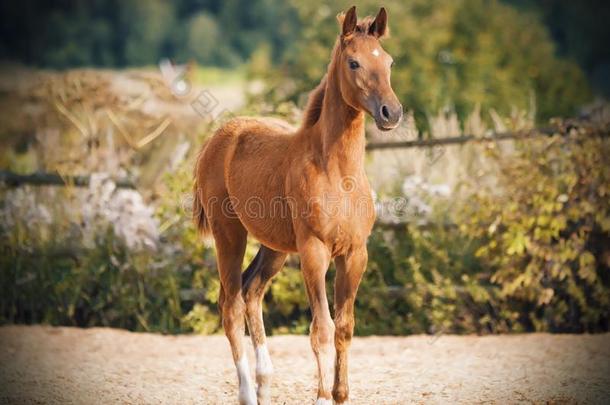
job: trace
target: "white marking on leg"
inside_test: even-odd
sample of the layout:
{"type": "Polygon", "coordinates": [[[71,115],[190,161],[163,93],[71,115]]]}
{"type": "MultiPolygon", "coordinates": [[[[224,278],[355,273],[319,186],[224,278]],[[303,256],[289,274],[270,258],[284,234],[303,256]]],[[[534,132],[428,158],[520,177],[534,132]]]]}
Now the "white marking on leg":
{"type": "Polygon", "coordinates": [[[246,354],[242,354],[242,356],[236,363],[239,385],[239,400],[240,404],[249,405],[256,405],[257,401],[253,383],[250,376],[249,366],[246,354]]]}
{"type": "Polygon", "coordinates": [[[257,395],[259,404],[266,405],[270,404],[271,399],[270,394],[271,376],[273,372],[273,367],[269,353],[265,344],[257,346],[255,350],[256,356],[256,371],[257,395]]]}
{"type": "Polygon", "coordinates": [[[333,405],[333,401],[329,399],[322,398],[318,398],[315,404],[316,405],[333,405]]]}
{"type": "Polygon", "coordinates": [[[273,373],[273,367],[269,353],[267,348],[265,344],[256,347],[255,353],[256,351],[256,375],[269,375],[273,373]]]}
{"type": "Polygon", "coordinates": [[[376,57],[380,56],[378,55],[380,54],[378,49],[376,48],[372,51],[372,55],[376,57]]]}
{"type": "Polygon", "coordinates": [[[335,352],[333,344],[328,344],[319,348],[318,358],[320,371],[319,382],[321,385],[322,391],[331,392],[334,380],[334,374],[335,352]]]}

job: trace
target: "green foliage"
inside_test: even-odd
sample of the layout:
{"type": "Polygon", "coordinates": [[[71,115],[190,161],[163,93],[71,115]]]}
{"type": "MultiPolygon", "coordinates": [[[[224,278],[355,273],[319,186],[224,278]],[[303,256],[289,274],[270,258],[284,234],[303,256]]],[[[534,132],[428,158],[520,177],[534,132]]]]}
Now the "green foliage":
{"type": "Polygon", "coordinates": [[[364,334],[449,333],[480,332],[500,332],[504,328],[490,322],[493,309],[489,300],[491,286],[487,283],[479,283],[478,278],[484,272],[474,254],[476,246],[450,227],[436,226],[421,231],[412,225],[399,230],[376,229],[369,242],[369,267],[359,293],[357,304],[357,332],[364,334]]]}
{"type": "Polygon", "coordinates": [[[123,1],[119,10],[119,22],[120,26],[125,32],[124,53],[125,63],[129,65],[143,65],[156,62],[158,55],[162,54],[162,49],[164,42],[174,25],[174,20],[173,9],[171,3],[161,0],[155,0],[143,2],[137,0],[123,1]]]}
{"type": "MultiPolygon", "coordinates": [[[[608,94],[608,81],[604,74],[608,8],[591,2],[546,2],[539,0],[432,0],[390,1],[383,4],[388,8],[394,39],[387,45],[396,57],[395,83],[406,106],[415,109],[419,118],[453,104],[462,116],[480,102],[484,109],[491,107],[505,111],[513,106],[524,110],[534,91],[541,118],[570,114],[590,94],[582,72],[571,60],[575,60],[587,71],[599,94],[608,94]],[[554,32],[562,59],[555,57],[555,47],[543,22],[554,32]]],[[[42,2],[33,0],[24,12],[21,3],[3,5],[0,15],[3,42],[0,46],[0,58],[46,67],[154,65],[164,56],[183,63],[194,59],[201,64],[219,66],[236,66],[248,61],[257,49],[268,47],[272,62],[286,61],[290,77],[299,78],[297,89],[301,92],[311,89],[324,72],[329,50],[338,31],[333,16],[353,3],[343,1],[329,5],[320,1],[238,0],[218,1],[181,0],[170,2],[161,0],[137,1],[42,2]]],[[[379,2],[365,0],[357,2],[360,14],[376,12],[379,2]]]]}
{"type": "Polygon", "coordinates": [[[200,63],[207,65],[220,66],[234,66],[240,64],[242,60],[237,52],[227,44],[222,31],[214,17],[206,12],[201,12],[191,17],[185,22],[184,26],[177,29],[177,39],[175,45],[177,52],[175,56],[177,60],[184,61],[196,60],[200,63]]]}
{"type": "MultiPolygon", "coordinates": [[[[454,333],[489,333],[515,331],[608,331],[609,314],[608,237],[610,232],[608,128],[579,129],[547,139],[517,143],[513,152],[505,155],[490,147],[486,152],[500,168],[498,177],[474,180],[463,187],[461,200],[436,207],[434,224],[424,229],[409,225],[401,229],[376,228],[369,241],[369,263],[356,302],[357,334],[454,333]]],[[[160,236],[157,250],[132,250],[104,222],[95,228],[94,245],[82,246],[80,224],[67,221],[69,207],[52,203],[51,224],[35,221],[36,216],[26,211],[0,226],[0,323],[14,322],[88,326],[100,325],[173,333],[182,332],[217,333],[221,326],[217,306],[220,287],[213,249],[199,237],[189,219],[192,159],[164,178],[164,192],[154,197],[160,236]]],[[[247,106],[253,112],[269,115],[269,102],[275,115],[294,116],[291,101],[312,89],[324,74],[331,47],[337,35],[336,12],[352,4],[343,1],[330,7],[319,2],[238,1],[210,2],[182,0],[175,3],[163,2],[91,2],[91,6],[51,12],[41,25],[44,36],[29,38],[23,61],[57,67],[94,64],[108,66],[155,63],[162,55],[214,65],[236,65],[249,58],[250,68],[234,70],[233,79],[241,82],[246,74],[267,77],[274,86],[261,104],[247,106]],[[283,58],[280,75],[272,64],[283,58]]],[[[556,57],[553,43],[537,17],[495,1],[473,0],[388,0],[392,36],[385,44],[396,60],[392,83],[405,107],[414,109],[421,122],[446,106],[463,116],[477,106],[505,113],[514,109],[528,109],[534,99],[539,118],[570,113],[590,96],[582,71],[574,63],[556,57]]],[[[291,258],[288,265],[275,279],[264,301],[267,330],[273,333],[306,333],[311,319],[297,259],[291,258]]],[[[206,84],[215,81],[216,70],[196,70],[195,81],[206,84]]],[[[377,12],[378,4],[367,0],[358,4],[360,15],[377,12]]],[[[56,202],[70,196],[71,188],[59,195],[39,195],[37,201],[56,202]]],[[[257,249],[251,240],[244,261],[249,263],[257,249]]],[[[328,292],[332,291],[332,268],[328,276],[328,292]]],[[[10,203],[3,195],[0,206],[10,203]]]]}
{"type": "Polygon", "coordinates": [[[0,264],[0,286],[1,290],[0,309],[0,323],[46,323],[54,325],[95,326],[112,326],[135,330],[158,331],[176,331],[181,327],[179,322],[182,311],[179,290],[188,280],[177,280],[170,266],[158,266],[148,252],[133,253],[116,240],[111,233],[100,229],[95,249],[85,250],[55,244],[51,238],[40,244],[22,243],[18,239],[22,237],[34,237],[30,231],[26,236],[23,226],[17,225],[10,234],[3,229],[2,236],[3,255],[0,264]]]}
{"type": "Polygon", "coordinates": [[[217,331],[219,326],[219,316],[211,311],[209,306],[196,303],[188,314],[183,317],[183,325],[186,330],[191,330],[196,333],[208,335],[217,331]]]}
{"type": "Polygon", "coordinates": [[[272,333],[308,333],[311,320],[308,314],[309,306],[302,277],[298,268],[289,265],[284,268],[281,273],[276,276],[270,288],[270,292],[265,299],[265,308],[272,333]]]}
{"type": "MultiPolygon", "coordinates": [[[[515,151],[509,154],[491,146],[486,152],[499,167],[498,178],[476,178],[463,186],[463,195],[452,210],[441,206],[439,212],[449,212],[458,227],[433,225],[422,230],[412,226],[396,230],[377,228],[369,241],[369,267],[362,284],[357,302],[357,331],[362,334],[377,333],[484,333],[538,331],[567,332],[595,332],[608,330],[610,318],[610,283],[607,248],[610,237],[610,205],[608,201],[610,178],[608,127],[585,127],[548,138],[537,138],[517,143],[515,151]]],[[[443,218],[437,215],[435,222],[442,223],[443,218]]]]}
{"type": "MultiPolygon", "coordinates": [[[[413,225],[397,228],[376,227],[368,242],[369,264],[356,300],[356,331],[359,335],[429,333],[489,333],[534,331],[573,332],[609,330],[610,286],[607,248],[610,236],[610,177],[608,128],[579,128],[547,138],[536,138],[516,143],[513,152],[505,153],[491,146],[485,151],[500,170],[494,177],[478,177],[463,185],[459,200],[435,203],[432,223],[423,228],[413,225]]],[[[76,249],[53,235],[71,235],[73,224],[61,220],[66,214],[60,204],[48,215],[55,220],[50,227],[23,212],[11,228],[1,228],[2,256],[0,260],[0,323],[12,322],[88,326],[101,325],[171,333],[183,332],[216,333],[222,330],[217,305],[220,285],[217,276],[214,251],[200,239],[190,221],[188,212],[192,161],[187,161],[175,172],[166,176],[156,215],[160,223],[161,242],[157,250],[130,250],[107,226],[97,226],[94,247],[76,249]]],[[[296,257],[292,257],[284,270],[274,280],[263,302],[267,330],[273,333],[307,333],[310,320],[307,299],[296,257]]],[[[243,264],[250,263],[258,247],[251,241],[243,264]]],[[[327,290],[331,293],[334,270],[329,270],[327,290]]]]}
{"type": "Polygon", "coordinates": [[[218,300],[218,283],[213,260],[213,251],[202,242],[190,221],[188,198],[190,191],[192,162],[185,162],[180,168],[165,179],[165,192],[160,197],[156,217],[159,222],[160,238],[157,248],[133,249],[112,230],[113,224],[97,219],[92,223],[76,223],[70,212],[92,209],[79,200],[74,204],[70,195],[83,192],[68,188],[58,190],[26,190],[2,199],[2,209],[6,203],[23,207],[19,212],[2,210],[3,214],[16,214],[11,218],[0,218],[0,247],[4,253],[0,259],[0,323],[46,323],[54,325],[107,326],[126,328],[132,330],[174,333],[183,331],[214,332],[220,327],[215,306],[218,300]],[[92,243],[83,242],[92,235],[92,243]],[[47,212],[43,216],[38,211],[47,212]]]}
{"type": "MultiPolygon", "coordinates": [[[[584,74],[574,63],[556,58],[553,43],[547,31],[536,16],[495,1],[475,0],[414,0],[409,2],[391,1],[385,5],[388,10],[391,38],[385,41],[385,46],[395,60],[392,77],[393,87],[405,107],[414,110],[419,123],[425,123],[427,117],[446,107],[456,110],[462,119],[478,105],[485,111],[493,108],[507,116],[512,109],[529,110],[533,97],[538,111],[538,119],[545,120],[550,117],[573,114],[576,108],[591,97],[584,74]]],[[[281,81],[282,76],[271,72],[270,78],[275,78],[277,99],[291,98],[296,101],[298,96],[313,89],[325,72],[330,52],[339,30],[335,17],[337,11],[348,8],[349,2],[340,2],[332,9],[317,2],[293,2],[304,26],[300,37],[285,57],[290,80],[296,80],[296,85],[288,91],[281,81]]],[[[371,1],[360,1],[358,5],[359,16],[377,12],[378,3],[371,1]]]]}
{"type": "Polygon", "coordinates": [[[83,66],[131,66],[154,65],[162,58],[172,58],[181,63],[195,60],[201,64],[217,66],[235,66],[245,62],[257,48],[266,44],[273,50],[272,58],[276,62],[297,35],[298,25],[294,10],[286,3],[278,0],[228,1],[218,2],[214,1],[184,0],[173,1],[159,0],[140,1],[136,0],[123,0],[76,2],[45,2],[29,0],[26,13],[20,3],[2,5],[1,21],[3,42],[0,46],[0,56],[4,59],[14,59],[27,64],[56,68],[83,66]]]}
{"type": "Polygon", "coordinates": [[[599,2],[595,0],[587,0],[575,2],[571,1],[555,1],[551,2],[543,0],[503,0],[507,3],[523,9],[528,9],[540,15],[553,34],[554,39],[558,46],[558,54],[574,60],[587,72],[595,92],[607,99],[610,94],[610,75],[608,75],[607,54],[607,42],[606,38],[610,37],[610,27],[607,23],[610,18],[610,8],[607,3],[599,2]]]}
{"type": "MultiPolygon", "coordinates": [[[[608,329],[610,301],[610,284],[608,264],[605,260],[610,232],[610,207],[608,196],[610,189],[610,167],[607,159],[610,149],[608,139],[595,130],[582,128],[561,136],[518,144],[516,153],[505,157],[491,148],[488,152],[500,165],[500,174],[494,186],[473,185],[473,193],[461,216],[462,232],[482,242],[476,254],[484,266],[492,271],[489,281],[500,287],[498,297],[514,315],[515,321],[528,330],[579,331],[598,331],[608,329]]],[[[600,131],[607,135],[607,128],[600,131]]]]}

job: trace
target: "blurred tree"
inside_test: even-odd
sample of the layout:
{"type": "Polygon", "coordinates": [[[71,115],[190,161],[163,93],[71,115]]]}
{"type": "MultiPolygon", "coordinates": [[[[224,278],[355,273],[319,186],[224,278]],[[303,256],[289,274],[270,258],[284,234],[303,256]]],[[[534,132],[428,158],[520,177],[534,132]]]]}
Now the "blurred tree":
{"type": "Polygon", "coordinates": [[[120,11],[120,26],[125,35],[124,59],[126,64],[131,65],[142,65],[156,63],[160,55],[163,44],[174,25],[174,11],[171,4],[164,0],[151,0],[146,2],[142,2],[137,0],[123,1],[120,11]]]}
{"type": "Polygon", "coordinates": [[[209,64],[213,62],[214,55],[220,40],[220,35],[216,20],[207,13],[203,12],[195,15],[189,19],[186,25],[186,45],[183,50],[184,59],[193,58],[202,63],[209,64]]]}
{"type": "Polygon", "coordinates": [[[29,64],[60,68],[88,65],[105,66],[150,65],[165,57],[176,58],[180,63],[195,58],[199,63],[223,66],[237,65],[248,59],[253,51],[266,42],[272,45],[272,59],[276,62],[299,32],[295,10],[288,4],[279,0],[226,1],[210,0],[181,0],[174,2],[166,0],[154,0],[143,2],[134,0],[118,1],[91,0],[84,2],[73,0],[55,1],[25,0],[21,2],[1,2],[0,7],[0,58],[17,60],[29,64]]]}
{"type": "MultiPolygon", "coordinates": [[[[610,8],[601,1],[572,2],[556,0],[456,0],[409,1],[387,0],[394,37],[387,45],[397,57],[396,84],[406,106],[416,109],[420,118],[443,107],[454,108],[462,114],[478,103],[506,110],[512,106],[527,109],[532,90],[535,94],[541,118],[572,113],[575,107],[589,98],[588,86],[582,72],[571,62],[558,59],[549,33],[541,23],[546,22],[559,46],[560,54],[576,59],[587,71],[597,86],[597,93],[608,94],[607,72],[610,65],[610,55],[605,41],[608,31],[607,18],[610,8]],[[506,3],[534,12],[521,12],[506,3]]],[[[54,1],[25,0],[0,4],[0,57],[48,67],[150,65],[165,57],[176,58],[180,63],[194,58],[201,63],[221,66],[234,65],[247,61],[254,51],[269,43],[273,63],[285,57],[290,75],[299,78],[297,91],[309,90],[324,72],[330,47],[337,31],[333,16],[352,3],[340,1],[331,7],[321,1],[240,0],[118,1],[91,0],[84,2],[73,0],[54,1]]],[[[379,4],[369,0],[357,2],[361,14],[375,11],[379,4]]]]}
{"type": "MultiPolygon", "coordinates": [[[[476,0],[413,0],[408,2],[391,1],[387,3],[392,38],[384,43],[396,62],[393,74],[393,86],[406,108],[413,109],[422,124],[426,121],[426,117],[444,108],[455,109],[463,119],[478,104],[485,110],[493,108],[506,115],[514,108],[528,111],[534,94],[539,119],[544,120],[552,116],[573,114],[576,108],[591,98],[585,75],[574,63],[557,58],[548,32],[534,14],[522,12],[496,1],[476,0]]],[[[293,1],[304,27],[300,38],[286,54],[286,66],[290,77],[296,79],[297,85],[288,96],[296,100],[299,95],[313,88],[325,72],[331,47],[339,31],[335,19],[336,11],[347,7],[348,2],[340,2],[334,10],[314,0],[305,3],[293,1]]],[[[361,16],[377,11],[377,3],[369,0],[359,2],[361,16]]]]}
{"type": "Polygon", "coordinates": [[[604,0],[583,0],[579,1],[561,0],[504,0],[505,2],[537,13],[549,28],[551,34],[558,46],[559,54],[564,57],[568,57],[577,61],[589,75],[595,93],[610,98],[610,49],[607,44],[610,37],[610,26],[607,22],[610,18],[610,3],[604,0]]]}

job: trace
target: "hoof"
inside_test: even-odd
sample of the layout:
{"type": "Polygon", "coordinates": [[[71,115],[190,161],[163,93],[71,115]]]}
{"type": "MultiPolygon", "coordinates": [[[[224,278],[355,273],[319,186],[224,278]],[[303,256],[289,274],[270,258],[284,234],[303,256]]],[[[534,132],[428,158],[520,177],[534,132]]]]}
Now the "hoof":
{"type": "Polygon", "coordinates": [[[256,394],[253,392],[243,395],[240,392],[239,399],[239,404],[242,405],[257,405],[256,394]]]}

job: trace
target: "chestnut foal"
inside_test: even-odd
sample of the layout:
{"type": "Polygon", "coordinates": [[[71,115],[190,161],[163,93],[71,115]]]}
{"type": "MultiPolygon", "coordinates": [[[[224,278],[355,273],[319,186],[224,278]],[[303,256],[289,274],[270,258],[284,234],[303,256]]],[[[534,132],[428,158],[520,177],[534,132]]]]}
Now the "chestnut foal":
{"type": "Polygon", "coordinates": [[[294,133],[287,124],[267,119],[236,118],[223,125],[201,150],[195,171],[194,218],[201,233],[212,233],[215,241],[221,286],[219,304],[224,329],[230,343],[239,381],[239,400],[241,404],[269,403],[272,366],[267,348],[262,313],[262,299],[269,282],[282,268],[288,253],[296,252],[300,255],[302,272],[312,312],[310,332],[311,345],[317,360],[318,376],[317,404],[344,403],[348,401],[347,354],[354,328],[354,303],[358,286],[367,263],[366,241],[371,231],[375,216],[370,187],[364,170],[365,139],[364,134],[365,113],[371,114],[380,130],[395,129],[402,117],[402,107],[391,88],[390,79],[391,57],[382,48],[379,41],[387,31],[387,14],[383,7],[375,18],[367,17],[359,22],[353,7],[338,17],[342,30],[334,48],[326,77],[311,94],[302,126],[294,133]],[[245,331],[244,315],[256,353],[256,394],[242,342],[245,331]],[[336,264],[334,323],[330,315],[325,286],[325,275],[332,259],[336,264]],[[262,244],[252,263],[241,273],[248,233],[262,244]]]}

